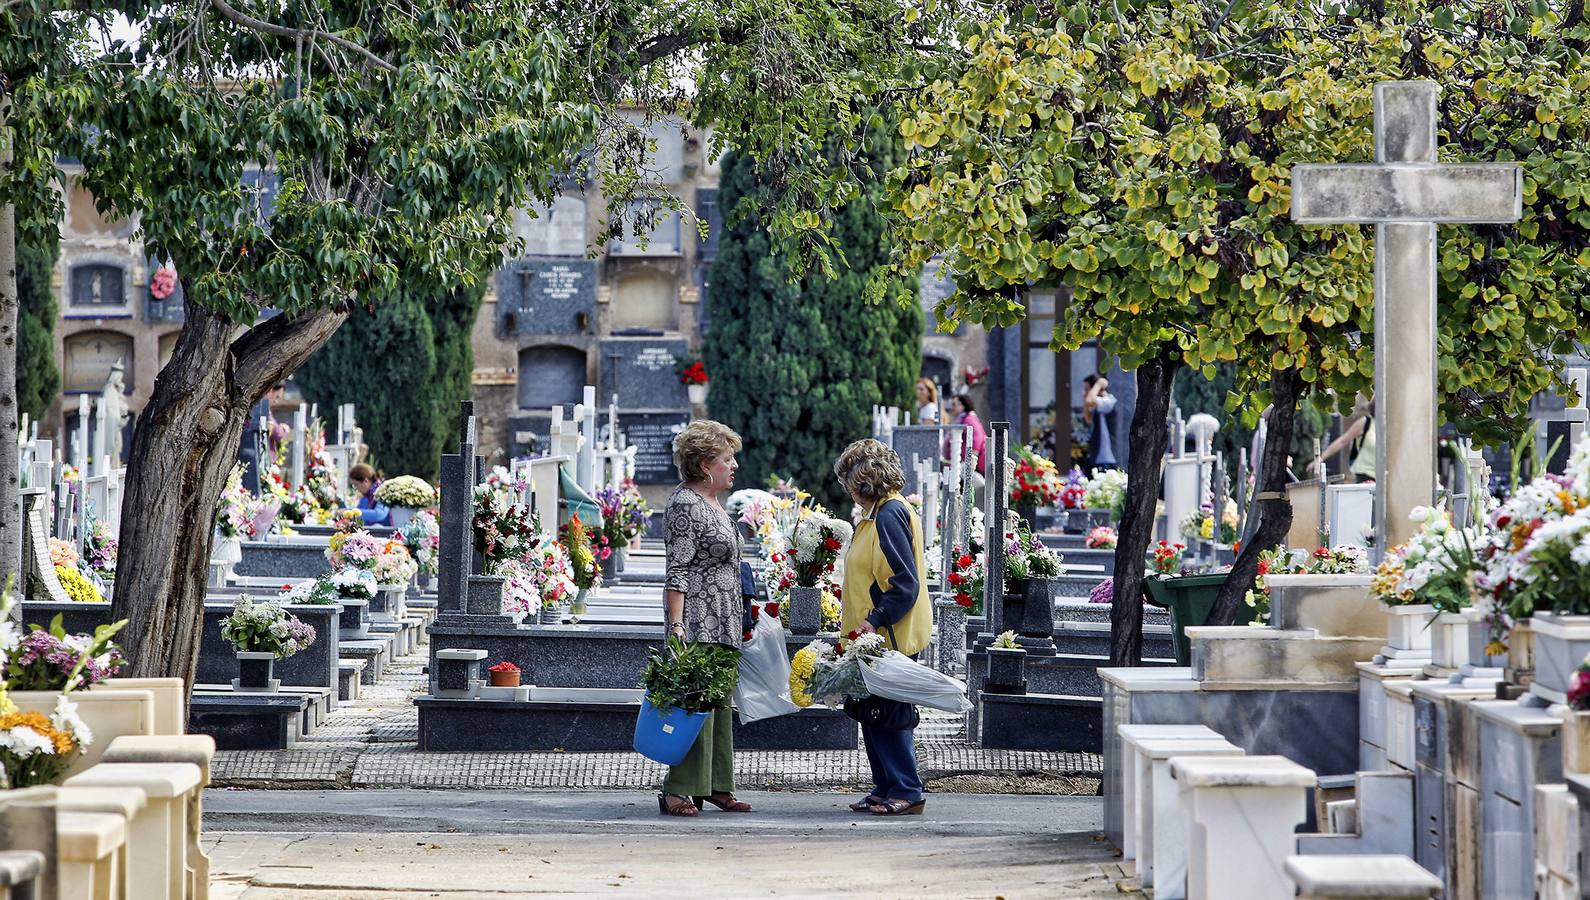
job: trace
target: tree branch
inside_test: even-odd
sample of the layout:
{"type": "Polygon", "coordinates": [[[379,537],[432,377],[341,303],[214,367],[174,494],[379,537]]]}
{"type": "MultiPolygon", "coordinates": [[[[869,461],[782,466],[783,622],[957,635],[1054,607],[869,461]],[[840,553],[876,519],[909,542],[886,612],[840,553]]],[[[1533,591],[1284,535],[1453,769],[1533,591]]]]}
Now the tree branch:
{"type": "Polygon", "coordinates": [[[297,29],[279,25],[254,18],[236,9],[225,0],[211,0],[211,5],[225,18],[240,26],[280,37],[296,39],[322,37],[362,57],[377,68],[390,73],[397,73],[397,67],[356,43],[319,29],[297,29]]]}
{"type": "Polygon", "coordinates": [[[637,60],[640,66],[645,66],[684,50],[714,41],[734,45],[742,43],[746,40],[747,36],[743,30],[724,31],[704,29],[699,29],[688,32],[659,35],[649,40],[637,50],[637,60]]]}
{"type": "Polygon", "coordinates": [[[341,303],[294,317],[280,315],[256,325],[233,341],[230,349],[235,361],[235,383],[239,392],[253,401],[304,363],[334,332],[348,316],[346,305],[341,303]]]}

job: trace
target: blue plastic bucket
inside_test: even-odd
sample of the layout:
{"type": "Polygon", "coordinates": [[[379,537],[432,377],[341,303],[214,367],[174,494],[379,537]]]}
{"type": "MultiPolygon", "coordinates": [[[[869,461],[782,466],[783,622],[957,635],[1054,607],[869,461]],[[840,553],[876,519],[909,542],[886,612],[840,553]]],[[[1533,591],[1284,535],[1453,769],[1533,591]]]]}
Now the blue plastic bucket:
{"type": "Polygon", "coordinates": [[[705,712],[691,713],[674,706],[664,715],[650,701],[643,698],[634,733],[633,746],[636,751],[650,759],[669,766],[680,765],[693,746],[709,714],[705,712]]]}

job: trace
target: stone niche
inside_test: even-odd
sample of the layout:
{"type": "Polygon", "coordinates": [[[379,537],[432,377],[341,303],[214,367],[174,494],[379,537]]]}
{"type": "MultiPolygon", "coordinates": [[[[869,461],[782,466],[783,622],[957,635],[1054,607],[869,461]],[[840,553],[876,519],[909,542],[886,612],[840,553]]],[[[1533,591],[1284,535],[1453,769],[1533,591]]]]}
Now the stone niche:
{"type": "Polygon", "coordinates": [[[118,316],[128,314],[128,284],[130,280],[125,265],[111,262],[95,261],[84,261],[72,265],[68,277],[68,312],[79,314],[85,313],[118,316]]]}
{"type": "Polygon", "coordinates": [[[590,335],[595,330],[598,277],[597,263],[591,259],[555,258],[523,258],[505,265],[497,275],[497,329],[501,337],[590,335]]]}
{"type": "Polygon", "coordinates": [[[655,271],[639,271],[622,275],[617,283],[612,303],[611,326],[613,331],[636,329],[671,331],[677,329],[678,317],[676,304],[677,282],[675,278],[655,271]]]}
{"type": "Polygon", "coordinates": [[[74,235],[89,237],[112,237],[123,238],[130,237],[134,229],[134,224],[130,218],[107,218],[98,211],[94,196],[73,178],[67,192],[67,212],[66,221],[69,232],[74,235]]]}
{"type": "Polygon", "coordinates": [[[529,210],[516,210],[514,214],[514,234],[525,241],[524,256],[558,256],[584,259],[587,249],[587,202],[578,196],[560,195],[552,205],[536,204],[529,210]]]}
{"type": "Polygon", "coordinates": [[[113,366],[119,361],[123,361],[125,372],[124,385],[129,392],[134,381],[131,373],[135,372],[134,359],[134,341],[130,335],[111,331],[88,331],[67,336],[64,341],[63,391],[68,392],[84,392],[97,393],[103,389],[113,366]]]}
{"type": "Polygon", "coordinates": [[[581,402],[584,386],[587,382],[587,355],[585,350],[565,345],[549,344],[520,349],[518,357],[518,405],[521,409],[544,412],[557,405],[573,405],[581,402]]]}

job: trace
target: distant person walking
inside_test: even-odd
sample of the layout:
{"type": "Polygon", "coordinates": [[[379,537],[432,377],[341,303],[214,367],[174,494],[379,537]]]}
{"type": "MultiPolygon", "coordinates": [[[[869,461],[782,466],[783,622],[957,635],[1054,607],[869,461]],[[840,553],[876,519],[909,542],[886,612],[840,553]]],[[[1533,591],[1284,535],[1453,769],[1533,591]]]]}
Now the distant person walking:
{"type": "MultiPolygon", "coordinates": [[[[955,396],[951,402],[952,424],[964,425],[967,431],[968,443],[965,458],[974,462],[972,477],[973,493],[972,501],[974,505],[985,483],[985,455],[987,435],[983,425],[976,412],[975,403],[968,394],[962,393],[955,396]]],[[[948,458],[949,450],[947,440],[942,454],[948,458]]]]}
{"type": "MultiPolygon", "coordinates": [[[[897,453],[874,439],[863,439],[850,445],[835,463],[834,472],[859,508],[866,510],[845,553],[840,632],[847,634],[883,634],[885,646],[913,658],[925,649],[933,632],[932,609],[926,585],[923,530],[914,510],[900,495],[906,481],[897,453]]],[[[872,695],[862,701],[846,701],[845,712],[859,721],[874,784],[869,795],[849,807],[854,811],[883,816],[920,815],[925,807],[922,781],[917,768],[913,736],[919,717],[913,705],[872,695]]]]}
{"type": "Polygon", "coordinates": [[[1089,447],[1090,470],[1112,470],[1118,467],[1117,458],[1114,452],[1112,430],[1117,399],[1108,392],[1108,380],[1097,374],[1090,374],[1084,380],[1083,419],[1091,428],[1089,447]]]}
{"type": "Polygon", "coordinates": [[[941,407],[937,385],[930,378],[923,376],[917,380],[915,388],[916,399],[918,404],[917,421],[919,425],[938,425],[942,419],[941,407]]]}
{"type": "MultiPolygon", "coordinates": [[[[667,635],[687,642],[723,645],[739,652],[742,645],[741,536],[734,518],[723,508],[722,495],[733,487],[742,440],[732,429],[715,421],[700,420],[690,423],[673,441],[674,460],[682,481],[669,498],[664,515],[665,545],[665,615],[667,635]]],[[[734,797],[733,719],[728,701],[709,714],[695,743],[681,764],[670,767],[657,800],[661,814],[688,817],[697,815],[704,802],[728,812],[751,812],[752,806],[734,797]]]]}
{"type": "Polygon", "coordinates": [[[389,509],[374,497],[381,482],[372,466],[360,462],[351,468],[349,474],[350,485],[357,494],[356,508],[360,515],[363,524],[367,526],[379,526],[390,525],[391,517],[389,509]]]}

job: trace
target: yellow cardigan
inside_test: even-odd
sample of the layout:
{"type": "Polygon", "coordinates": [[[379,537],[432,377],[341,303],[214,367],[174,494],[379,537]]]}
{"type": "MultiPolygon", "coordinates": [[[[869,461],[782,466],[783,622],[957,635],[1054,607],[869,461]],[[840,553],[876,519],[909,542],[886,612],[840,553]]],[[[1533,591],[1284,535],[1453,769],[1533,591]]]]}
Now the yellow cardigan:
{"type": "Polygon", "coordinates": [[[898,575],[909,581],[911,572],[897,572],[888,560],[880,541],[876,520],[879,511],[892,501],[899,501],[910,524],[912,561],[915,571],[915,602],[902,618],[891,623],[895,641],[890,639],[890,629],[878,625],[876,630],[883,635],[887,646],[907,655],[914,655],[926,649],[932,634],[932,605],[929,599],[924,558],[924,539],[920,521],[911,506],[896,493],[881,500],[856,528],[845,558],[842,604],[841,633],[848,634],[858,629],[873,610],[878,599],[892,588],[906,588],[906,584],[895,584],[898,575]]]}

